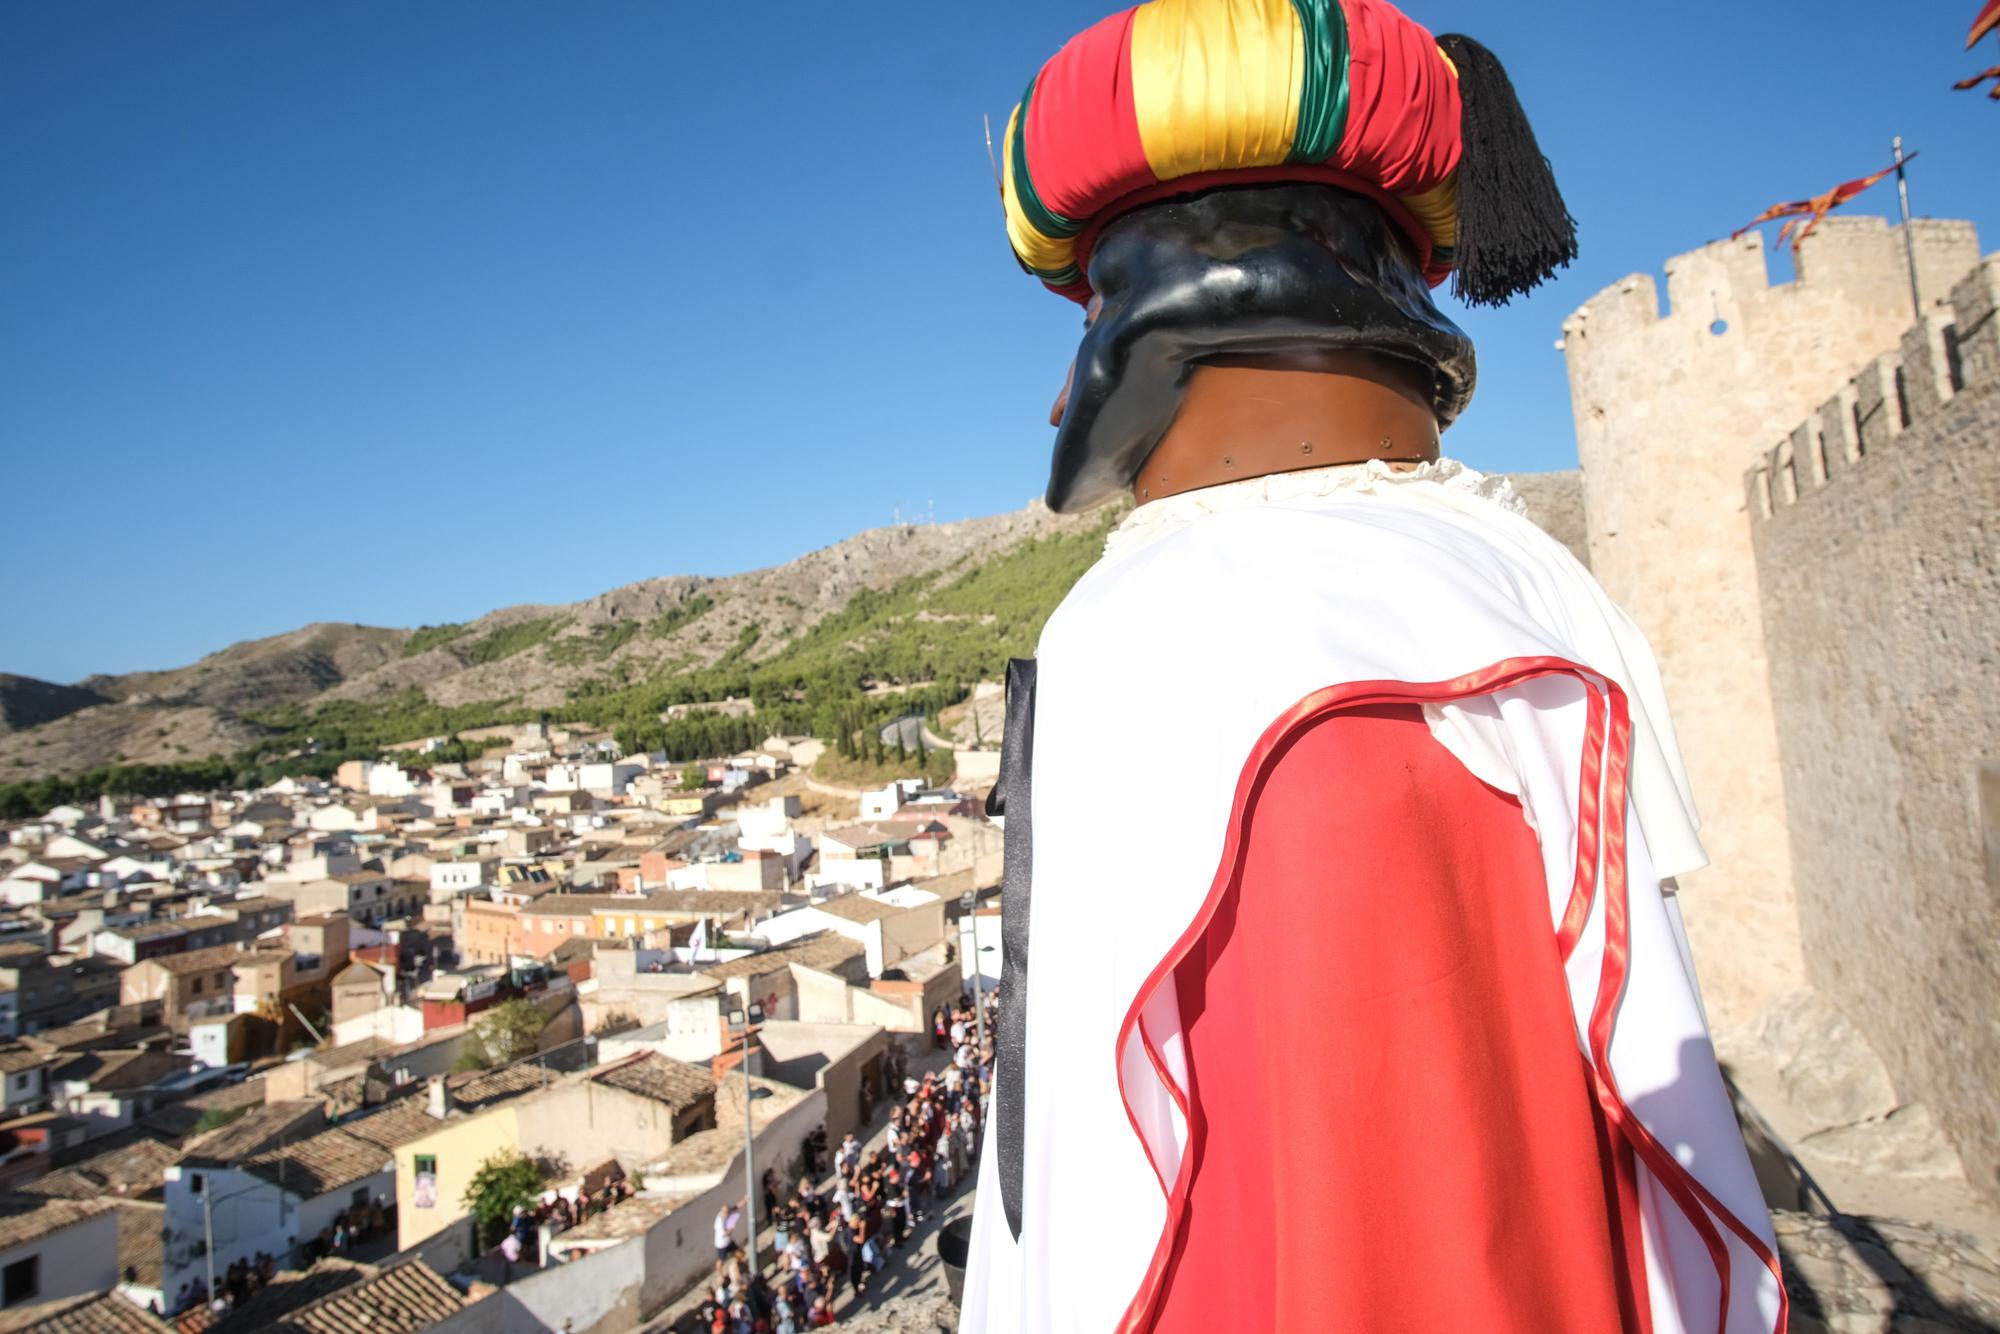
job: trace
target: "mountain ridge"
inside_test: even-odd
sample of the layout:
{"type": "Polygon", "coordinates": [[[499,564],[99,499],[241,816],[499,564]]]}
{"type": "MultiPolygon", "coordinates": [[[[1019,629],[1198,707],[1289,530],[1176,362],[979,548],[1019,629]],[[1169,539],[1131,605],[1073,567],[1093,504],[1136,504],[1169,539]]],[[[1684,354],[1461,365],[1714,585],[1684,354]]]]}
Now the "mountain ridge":
{"type": "MultiPolygon", "coordinates": [[[[1032,651],[1032,632],[1096,554],[1086,543],[1035,572],[1048,585],[1023,593],[1019,571],[1003,594],[975,584],[980,573],[1032,557],[1035,542],[1083,538],[1104,526],[1119,507],[1063,517],[1036,503],[1019,511],[947,523],[869,529],[784,563],[732,575],[668,575],[639,580],[569,604],[512,604],[459,624],[400,628],[318,621],[278,635],[231,644],[180,668],[90,676],[70,685],[0,674],[0,784],[38,780],[116,765],[176,765],[278,745],[312,733],[314,719],[336,719],[331,729],[352,744],[385,738],[380,727],[347,735],[355,720],[394,711],[404,725],[450,732],[493,716],[542,714],[631,723],[666,715],[653,707],[704,682],[738,682],[772,663],[797,673],[858,672],[864,660],[899,662],[901,674],[921,676],[925,645],[991,658],[1006,640],[1014,651],[1032,651]],[[906,630],[915,643],[882,648],[886,625],[906,630]],[[1004,618],[980,598],[1007,596],[1004,618]],[[897,599],[919,584],[929,592],[897,599]]],[[[1575,471],[1511,476],[1536,521],[1586,562],[1580,476],[1575,471]]],[[[644,727],[627,727],[634,741],[656,742],[644,727]]]]}
{"type": "Polygon", "coordinates": [[[977,564],[1034,538],[1085,531],[1100,515],[1058,516],[1036,503],[1018,511],[949,523],[873,528],[778,565],[731,575],[668,575],[639,580],[570,604],[510,604],[456,626],[403,628],[320,621],[277,635],[234,643],[181,667],[119,674],[95,674],[69,686],[20,676],[0,676],[0,782],[14,782],[117,764],[173,764],[241,750],[273,735],[266,716],[290,706],[380,702],[405,696],[412,688],[446,709],[502,699],[522,709],[562,709],[579,689],[634,682],[660,672],[712,668],[758,630],[739,657],[753,664],[847,605],[862,588],[882,592],[910,578],[977,564]]]}

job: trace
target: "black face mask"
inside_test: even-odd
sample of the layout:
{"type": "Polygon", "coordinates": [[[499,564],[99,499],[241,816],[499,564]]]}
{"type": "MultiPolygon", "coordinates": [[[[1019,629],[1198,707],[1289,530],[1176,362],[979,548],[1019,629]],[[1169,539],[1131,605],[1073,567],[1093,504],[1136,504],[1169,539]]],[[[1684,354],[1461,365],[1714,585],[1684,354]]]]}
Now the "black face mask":
{"type": "Polygon", "coordinates": [[[1101,234],[1089,259],[1089,277],[1102,305],[1079,347],[1068,402],[1056,439],[1046,503],[1057,512],[1081,511],[1127,489],[1173,420],[1194,367],[1218,357],[1284,357],[1325,350],[1365,351],[1405,360],[1425,373],[1440,427],[1450,424],[1471,397],[1475,376],[1474,349],[1464,333],[1438,311],[1407,244],[1375,204],[1363,197],[1316,184],[1221,189],[1149,205],[1116,220],[1101,234]]]}

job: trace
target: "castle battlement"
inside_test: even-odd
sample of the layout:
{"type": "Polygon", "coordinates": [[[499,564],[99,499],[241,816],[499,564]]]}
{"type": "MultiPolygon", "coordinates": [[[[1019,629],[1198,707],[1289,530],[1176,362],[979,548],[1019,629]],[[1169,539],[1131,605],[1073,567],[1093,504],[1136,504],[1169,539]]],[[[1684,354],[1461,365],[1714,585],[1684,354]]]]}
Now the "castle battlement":
{"type": "MultiPolygon", "coordinates": [[[[1572,341],[1601,344],[1624,331],[1672,326],[1690,334],[1708,335],[1715,322],[1757,324],[1759,314],[1777,315],[1804,296],[1820,295],[1865,305],[1908,304],[1908,261],[1902,228],[1873,216],[1827,217],[1799,249],[1794,282],[1772,284],[1761,231],[1721,240],[1666,261],[1667,307],[1662,315],[1657,282],[1651,274],[1632,274],[1587,300],[1563,323],[1564,349],[1574,356],[1587,350],[1572,341]]],[[[1968,220],[1916,219],[1910,224],[1920,283],[1928,302],[1936,302],[1977,253],[1977,230],[1968,220]]]]}
{"type": "Polygon", "coordinates": [[[2000,385],[2000,255],[1985,259],[1950,290],[1948,309],[1928,314],[1904,332],[1897,348],[1871,361],[1809,417],[1774,446],[1745,474],[1747,510],[1754,524],[1767,521],[1776,513],[1806,501],[1833,481],[1863,466],[1868,458],[1891,447],[1907,431],[1930,422],[1968,392],[2000,385]]]}

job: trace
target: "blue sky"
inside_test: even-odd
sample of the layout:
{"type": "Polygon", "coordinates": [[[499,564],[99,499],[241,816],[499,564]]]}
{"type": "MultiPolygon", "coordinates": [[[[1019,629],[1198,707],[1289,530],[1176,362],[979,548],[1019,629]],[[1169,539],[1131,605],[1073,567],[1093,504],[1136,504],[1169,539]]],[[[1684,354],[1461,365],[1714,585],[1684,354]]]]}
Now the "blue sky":
{"type": "MultiPolygon", "coordinates": [[[[466,618],[509,603],[571,600],[652,575],[751,569],[927,509],[943,520],[1019,507],[1041,491],[1050,433],[1044,419],[1079,331],[1076,311],[1016,271],[1007,251],[980,129],[982,112],[1001,122],[1040,60],[1109,6],[1088,3],[704,5],[688,0],[445,0],[11,1],[0,17],[0,465],[7,502],[0,580],[0,669],[55,679],[180,664],[228,643],[322,620],[408,625],[466,618]]],[[[1447,446],[1477,467],[1530,470],[1573,466],[1574,446],[1557,327],[1599,287],[1724,234],[1776,198],[1803,196],[1883,164],[1894,132],[1924,153],[1911,175],[1918,213],[1972,218],[2000,237],[1999,107],[1948,86],[1978,65],[1960,49],[1973,0],[1916,4],[1886,24],[1880,4],[1619,6],[1434,2],[1412,8],[1435,31],[1466,30],[1498,52],[1513,74],[1582,227],[1582,258],[1557,283],[1501,312],[1458,313],[1481,350],[1480,394],[1447,446]]],[[[1860,207],[1892,212],[1893,189],[1880,187],[1860,207]]]]}

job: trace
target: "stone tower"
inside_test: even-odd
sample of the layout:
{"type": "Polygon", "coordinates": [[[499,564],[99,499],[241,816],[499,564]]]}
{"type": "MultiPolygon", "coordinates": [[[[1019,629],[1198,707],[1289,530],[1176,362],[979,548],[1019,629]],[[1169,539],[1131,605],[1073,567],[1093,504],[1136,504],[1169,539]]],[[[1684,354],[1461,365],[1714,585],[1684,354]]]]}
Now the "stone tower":
{"type": "MultiPolygon", "coordinates": [[[[1902,232],[1877,218],[1829,218],[1805,244],[1793,284],[1769,283],[1761,235],[1712,244],[1668,262],[1668,310],[1663,316],[1653,277],[1635,274],[1596,295],[1564,323],[1563,334],[1584,483],[1592,571],[1649,635],[1658,655],[1693,786],[1712,866],[1684,880],[1682,903],[1712,1021],[1723,1030],[1749,1021],[1767,1001],[1805,985],[1783,793],[1743,482],[1745,471],[1867,364],[1894,347],[1913,317],[1902,232]]],[[[1928,306],[1947,299],[1951,285],[1979,262],[1977,231],[1965,221],[1919,221],[1913,224],[1919,285],[1928,306]]]]}

